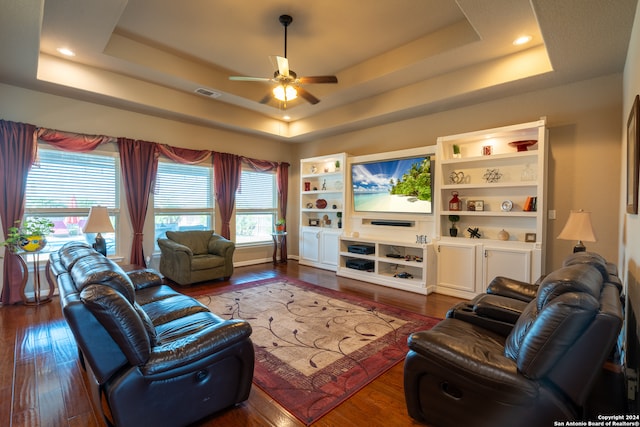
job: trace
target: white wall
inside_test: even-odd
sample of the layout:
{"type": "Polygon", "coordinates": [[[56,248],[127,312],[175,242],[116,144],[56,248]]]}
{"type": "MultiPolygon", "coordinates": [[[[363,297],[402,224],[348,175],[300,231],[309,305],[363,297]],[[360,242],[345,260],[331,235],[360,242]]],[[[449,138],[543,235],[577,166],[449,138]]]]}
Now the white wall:
{"type": "Polygon", "coordinates": [[[626,129],[627,121],[635,96],[640,93],[640,7],[637,7],[634,25],[628,51],[623,80],[623,112],[621,119],[622,136],[621,141],[622,152],[620,166],[621,173],[620,212],[620,270],[623,276],[625,285],[628,287],[627,292],[631,297],[630,303],[634,306],[636,314],[640,313],[640,219],[640,215],[625,214],[626,202],[626,129]]]}

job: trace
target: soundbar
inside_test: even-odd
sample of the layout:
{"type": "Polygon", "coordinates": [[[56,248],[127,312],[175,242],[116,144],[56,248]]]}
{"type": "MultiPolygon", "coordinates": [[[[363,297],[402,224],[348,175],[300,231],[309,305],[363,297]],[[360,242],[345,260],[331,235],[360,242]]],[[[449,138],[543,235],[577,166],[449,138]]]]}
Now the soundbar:
{"type": "Polygon", "coordinates": [[[405,221],[383,220],[372,220],[371,223],[372,225],[391,226],[409,227],[413,226],[413,222],[409,221],[405,221]]]}

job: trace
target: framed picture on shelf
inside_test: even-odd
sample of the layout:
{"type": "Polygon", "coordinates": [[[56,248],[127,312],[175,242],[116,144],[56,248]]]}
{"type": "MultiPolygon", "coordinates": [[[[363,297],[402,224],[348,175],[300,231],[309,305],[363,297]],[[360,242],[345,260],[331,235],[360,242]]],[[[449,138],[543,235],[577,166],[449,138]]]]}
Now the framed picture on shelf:
{"type": "Polygon", "coordinates": [[[536,233],[526,233],[525,236],[525,242],[531,242],[535,243],[536,241],[536,233]]]}
{"type": "Polygon", "coordinates": [[[640,152],[640,130],[639,126],[640,118],[640,106],[639,108],[640,99],[639,95],[636,95],[629,116],[627,124],[627,213],[634,214],[638,214],[638,194],[639,174],[640,152]]]}

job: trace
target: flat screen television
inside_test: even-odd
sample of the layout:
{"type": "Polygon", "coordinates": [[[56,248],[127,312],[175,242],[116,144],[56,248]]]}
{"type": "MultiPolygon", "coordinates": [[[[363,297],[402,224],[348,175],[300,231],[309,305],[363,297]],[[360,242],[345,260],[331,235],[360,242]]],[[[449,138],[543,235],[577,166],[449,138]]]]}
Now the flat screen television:
{"type": "Polygon", "coordinates": [[[433,214],[433,199],[432,160],[430,156],[419,156],[358,163],[352,164],[351,171],[353,203],[354,211],[358,212],[433,214]]]}

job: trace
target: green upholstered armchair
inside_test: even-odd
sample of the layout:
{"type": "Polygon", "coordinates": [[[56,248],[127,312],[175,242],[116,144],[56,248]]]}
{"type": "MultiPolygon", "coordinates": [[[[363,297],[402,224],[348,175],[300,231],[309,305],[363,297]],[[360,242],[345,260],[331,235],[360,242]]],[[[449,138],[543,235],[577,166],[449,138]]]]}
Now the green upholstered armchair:
{"type": "Polygon", "coordinates": [[[235,244],[210,230],[205,231],[197,230],[195,231],[166,231],[167,239],[158,238],[158,244],[161,250],[160,271],[165,277],[181,285],[186,285],[199,282],[221,278],[227,279],[233,274],[233,254],[235,250],[235,244]]]}

